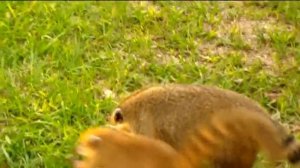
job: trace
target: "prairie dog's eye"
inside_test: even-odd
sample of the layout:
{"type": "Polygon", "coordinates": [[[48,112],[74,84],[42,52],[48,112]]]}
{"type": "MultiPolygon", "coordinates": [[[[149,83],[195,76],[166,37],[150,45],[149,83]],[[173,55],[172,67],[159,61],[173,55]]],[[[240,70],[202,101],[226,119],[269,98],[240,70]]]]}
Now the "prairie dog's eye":
{"type": "Polygon", "coordinates": [[[114,112],[114,121],[117,123],[122,123],[124,118],[123,117],[122,110],[119,108],[117,108],[114,112]]]}

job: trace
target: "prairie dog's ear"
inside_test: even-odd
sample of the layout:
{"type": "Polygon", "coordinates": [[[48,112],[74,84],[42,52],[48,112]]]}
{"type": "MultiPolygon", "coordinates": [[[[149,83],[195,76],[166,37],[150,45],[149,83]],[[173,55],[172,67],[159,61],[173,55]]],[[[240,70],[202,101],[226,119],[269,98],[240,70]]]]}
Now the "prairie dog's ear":
{"type": "Polygon", "coordinates": [[[122,110],[120,108],[116,108],[112,114],[111,118],[111,122],[114,123],[122,123],[124,120],[123,113],[122,115],[122,110]]]}

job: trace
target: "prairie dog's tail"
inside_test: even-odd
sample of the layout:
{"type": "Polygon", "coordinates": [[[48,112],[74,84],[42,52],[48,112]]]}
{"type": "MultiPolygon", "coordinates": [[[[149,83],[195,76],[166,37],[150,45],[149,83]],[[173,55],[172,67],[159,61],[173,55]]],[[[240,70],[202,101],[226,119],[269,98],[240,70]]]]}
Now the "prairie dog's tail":
{"type": "MultiPolygon", "coordinates": [[[[253,112],[243,108],[238,108],[234,109],[225,109],[220,112],[213,114],[211,120],[199,124],[195,130],[190,135],[187,141],[183,145],[181,152],[192,164],[198,164],[202,161],[209,160],[216,155],[222,155],[233,158],[243,156],[243,151],[226,151],[227,153],[222,154],[220,149],[237,149],[228,147],[227,146],[244,146],[255,151],[254,156],[260,150],[267,154],[268,157],[272,160],[279,160],[286,159],[293,164],[300,163],[300,145],[292,136],[287,134],[281,126],[266,115],[259,113],[253,112]]],[[[251,163],[251,158],[247,160],[251,163]]],[[[244,155],[247,155],[246,151],[244,155]]]]}

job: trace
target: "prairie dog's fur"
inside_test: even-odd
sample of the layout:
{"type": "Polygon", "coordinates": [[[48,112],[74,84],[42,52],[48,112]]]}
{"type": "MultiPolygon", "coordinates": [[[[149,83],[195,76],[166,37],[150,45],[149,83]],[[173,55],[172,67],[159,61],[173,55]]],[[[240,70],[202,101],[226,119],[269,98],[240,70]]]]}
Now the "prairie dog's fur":
{"type": "MultiPolygon", "coordinates": [[[[129,123],[135,133],[163,140],[179,151],[189,145],[182,142],[189,142],[186,137],[190,137],[196,129],[202,134],[207,127],[207,134],[215,134],[214,130],[218,126],[223,127],[225,123],[232,127],[225,128],[231,133],[236,132],[227,137],[221,134],[212,135],[216,140],[221,139],[220,144],[228,144],[221,147],[216,145],[214,151],[208,158],[216,167],[251,167],[255,160],[257,153],[262,149],[268,153],[271,158],[278,159],[288,158],[292,163],[300,160],[299,148],[295,141],[290,140],[288,133],[277,122],[273,121],[270,117],[260,105],[254,101],[242,95],[235,92],[214,87],[207,86],[185,85],[167,85],[165,86],[157,86],[139,90],[134,93],[121,102],[119,106],[113,113],[111,117],[111,123],[116,124],[125,122],[129,123]],[[290,155],[288,150],[297,152],[290,155]],[[249,116],[249,121],[242,115],[249,116]],[[243,160],[247,160],[248,165],[245,165],[243,160]],[[288,145],[283,146],[286,140],[288,145]],[[242,153],[244,158],[238,156],[242,153]]],[[[198,145],[205,142],[204,146],[210,145],[215,146],[211,142],[195,135],[194,140],[198,145]]],[[[201,153],[207,155],[199,151],[199,157],[201,153]]],[[[197,156],[195,152],[193,156],[197,156]]]]}
{"type": "Polygon", "coordinates": [[[249,153],[244,153],[244,150],[259,147],[266,148],[267,150],[271,147],[275,147],[270,155],[279,158],[299,159],[299,145],[290,140],[290,143],[284,144],[281,139],[277,137],[277,130],[273,125],[272,121],[265,117],[248,111],[242,108],[237,110],[232,109],[230,115],[224,115],[224,113],[219,113],[213,116],[210,122],[204,125],[198,124],[196,128],[192,133],[188,135],[181,148],[177,151],[163,141],[153,139],[140,135],[134,134],[128,124],[120,124],[117,126],[91,128],[83,132],[80,137],[77,149],[77,153],[84,156],[84,160],[76,161],[74,165],[75,168],[121,168],[125,167],[136,168],[209,168],[215,167],[240,168],[248,168],[252,166],[255,155],[249,155],[249,153]],[[239,155],[222,155],[223,150],[234,145],[238,145],[236,140],[245,138],[246,136],[249,140],[249,143],[244,143],[243,149],[239,150],[239,155]],[[216,156],[220,154],[223,157],[228,156],[223,160],[228,162],[216,162],[212,164],[206,162],[211,159],[211,156],[216,156]],[[272,139],[270,142],[266,141],[266,137],[272,139]],[[239,159],[232,162],[237,156],[239,159]],[[259,130],[262,134],[258,135],[259,130]]]}
{"type": "Polygon", "coordinates": [[[265,116],[250,112],[243,108],[232,109],[224,110],[225,113],[218,113],[211,117],[210,121],[204,124],[198,124],[195,130],[190,133],[187,139],[178,150],[178,152],[187,157],[190,162],[197,165],[203,161],[212,160],[213,167],[248,168],[252,167],[257,152],[261,150],[267,154],[271,160],[281,160],[286,159],[295,164],[300,161],[300,144],[290,135],[282,139],[282,137],[277,135],[280,133],[277,127],[274,127],[274,122],[265,116]],[[225,114],[230,110],[230,115],[225,114]]]}
{"type": "Polygon", "coordinates": [[[74,165],[75,168],[122,168],[126,167],[131,168],[191,168],[188,163],[184,160],[182,156],[177,153],[173,148],[164,142],[159,140],[150,139],[141,135],[137,135],[127,132],[128,129],[125,130],[117,128],[102,128],[99,127],[95,128],[91,128],[83,132],[80,137],[79,141],[79,145],[77,148],[77,152],[85,158],[81,161],[76,161],[74,165]]]}

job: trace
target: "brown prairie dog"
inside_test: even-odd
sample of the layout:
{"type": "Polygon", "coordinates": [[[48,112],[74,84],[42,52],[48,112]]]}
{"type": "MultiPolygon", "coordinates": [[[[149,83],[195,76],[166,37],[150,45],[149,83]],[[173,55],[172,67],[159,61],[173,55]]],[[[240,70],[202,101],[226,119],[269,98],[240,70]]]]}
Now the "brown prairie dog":
{"type": "MultiPolygon", "coordinates": [[[[260,105],[247,97],[232,91],[209,86],[185,85],[161,85],[142,89],[135,92],[123,100],[117,109],[112,113],[111,120],[111,124],[128,123],[132,128],[134,133],[162,140],[173,146],[177,151],[189,145],[182,142],[189,142],[187,135],[195,134],[195,129],[200,133],[207,129],[207,134],[216,134],[215,138],[223,135],[213,131],[222,127],[227,124],[232,127],[224,127],[231,133],[229,137],[221,137],[222,141],[220,144],[228,144],[222,147],[218,146],[214,149],[214,154],[209,157],[210,161],[217,167],[233,167],[238,165],[247,167],[251,167],[255,160],[257,154],[262,148],[266,153],[273,154],[273,149],[284,151],[292,146],[297,146],[290,150],[296,152],[294,156],[287,156],[287,152],[283,152],[269,157],[276,159],[282,158],[278,155],[287,157],[292,163],[300,160],[296,141],[292,140],[288,134],[279,123],[272,121],[270,117],[260,105]],[[240,114],[244,114],[252,119],[252,123],[240,114]],[[242,151],[244,158],[234,157],[241,154],[242,151]],[[237,128],[245,129],[243,131],[233,130],[237,128]],[[272,135],[275,139],[267,138],[272,135]],[[245,159],[249,165],[245,166],[245,159]],[[258,130],[257,127],[263,127],[258,130]],[[224,121],[221,117],[225,117],[224,121]],[[260,121],[265,121],[265,124],[260,121]]],[[[205,142],[207,146],[211,142],[199,137],[195,136],[194,141],[198,145],[205,142]]]]}
{"type": "Polygon", "coordinates": [[[253,160],[252,156],[242,151],[231,151],[232,153],[225,155],[221,151],[228,146],[230,147],[237,144],[229,144],[229,142],[235,143],[238,138],[242,142],[244,149],[257,149],[260,147],[268,149],[273,148],[270,155],[279,158],[287,158],[291,160],[299,158],[299,145],[294,142],[290,139],[289,143],[283,144],[276,134],[278,133],[271,120],[262,116],[252,113],[247,112],[246,109],[242,109],[231,110],[231,115],[223,115],[224,113],[219,113],[211,118],[210,122],[203,125],[199,124],[194,131],[189,134],[186,139],[181,148],[177,151],[167,144],[162,141],[149,138],[141,135],[137,135],[132,132],[130,126],[125,123],[117,126],[91,128],[83,132],[80,137],[77,149],[77,153],[84,156],[84,160],[75,162],[74,168],[95,168],[99,167],[106,168],[119,168],[123,167],[138,168],[195,168],[222,167],[241,168],[251,167],[253,160]],[[219,154],[224,157],[227,156],[225,160],[230,161],[235,160],[234,162],[218,162],[210,164],[206,161],[219,154]],[[270,142],[266,141],[266,138],[272,138],[270,142]],[[246,137],[252,141],[244,141],[246,137]],[[236,160],[238,156],[240,159],[236,160]]]}

